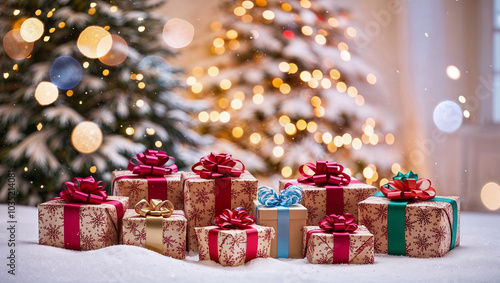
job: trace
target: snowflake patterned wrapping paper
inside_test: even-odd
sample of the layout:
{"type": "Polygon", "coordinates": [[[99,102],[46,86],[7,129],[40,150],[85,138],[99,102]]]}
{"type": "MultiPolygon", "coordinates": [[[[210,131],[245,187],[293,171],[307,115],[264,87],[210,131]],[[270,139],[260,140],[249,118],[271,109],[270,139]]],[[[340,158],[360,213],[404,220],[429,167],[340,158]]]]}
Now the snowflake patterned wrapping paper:
{"type": "Polygon", "coordinates": [[[58,198],[38,205],[39,244],[72,249],[85,250],[94,250],[118,244],[123,213],[128,207],[128,197],[112,196],[108,196],[105,202],[98,204],[68,204],[63,200],[58,198]],[[79,248],[74,246],[70,247],[69,243],[73,239],[68,239],[69,235],[69,225],[73,225],[79,232],[77,232],[79,239],[76,244],[79,248]],[[78,213],[78,221],[65,222],[68,205],[78,213]],[[120,209],[123,209],[120,216],[120,209]]]}
{"type": "Polygon", "coordinates": [[[129,197],[130,207],[134,207],[137,203],[143,199],[149,200],[152,199],[170,200],[176,209],[183,209],[184,205],[183,200],[183,195],[181,183],[181,172],[178,172],[163,176],[166,181],[166,186],[153,193],[149,192],[148,181],[146,177],[141,177],[135,176],[131,171],[125,170],[120,171],[112,171],[112,179],[113,189],[112,194],[116,196],[125,196],[129,197]],[[115,181],[116,177],[131,176],[134,177],[120,179],[115,181]]]}
{"type": "MultiPolygon", "coordinates": [[[[162,254],[177,259],[184,259],[186,255],[186,232],[187,222],[183,210],[175,210],[171,216],[162,218],[162,244],[163,242],[162,254]]],[[[145,247],[146,245],[147,230],[146,225],[146,218],[136,213],[135,209],[127,209],[123,218],[122,226],[121,243],[127,245],[131,245],[145,247]]]]}
{"type": "MultiPolygon", "coordinates": [[[[222,179],[204,179],[195,173],[191,172],[183,172],[181,180],[184,187],[184,210],[188,221],[187,232],[187,251],[198,251],[197,236],[196,237],[195,227],[201,227],[213,225],[213,218],[221,212],[216,213],[216,183],[222,179]]],[[[246,211],[251,211],[252,203],[257,197],[257,193],[258,181],[247,170],[238,177],[230,177],[230,192],[225,192],[225,197],[230,198],[231,206],[227,209],[234,209],[238,207],[243,207],[246,211]]]]}
{"type": "Polygon", "coordinates": [[[287,207],[266,207],[258,201],[254,201],[251,211],[254,213],[258,224],[262,226],[272,227],[276,233],[276,237],[271,242],[271,252],[270,256],[274,258],[283,257],[278,255],[278,242],[281,241],[286,244],[284,247],[280,246],[280,249],[286,249],[287,258],[303,258],[302,235],[302,229],[306,224],[307,214],[307,210],[303,205],[298,204],[287,207]],[[278,217],[279,211],[284,209],[288,210],[288,214],[286,217],[289,222],[281,224],[284,227],[280,227],[278,217]],[[286,229],[284,235],[280,235],[281,229],[279,228],[286,229]],[[280,239],[280,237],[286,237],[286,239],[280,239]]]}
{"type": "MultiPolygon", "coordinates": [[[[433,257],[439,257],[443,256],[450,250],[452,242],[452,229],[454,220],[452,204],[436,200],[443,199],[455,200],[457,206],[456,235],[454,247],[458,246],[460,241],[460,220],[460,212],[459,197],[455,196],[443,196],[437,197],[429,201],[412,201],[407,204],[404,209],[404,229],[404,251],[407,256],[424,258],[433,257]]],[[[373,196],[359,203],[359,224],[366,226],[375,237],[375,253],[388,253],[388,225],[398,225],[398,223],[388,223],[388,207],[391,200],[384,197],[373,196]]]]}
{"type": "MultiPolygon", "coordinates": [[[[247,230],[230,229],[232,230],[218,230],[216,248],[219,263],[224,266],[238,266],[245,263],[247,256],[247,230]]],[[[251,225],[251,227],[257,230],[257,243],[256,258],[268,258],[270,255],[271,240],[275,237],[275,230],[271,227],[266,227],[258,225],[251,225]]],[[[220,228],[217,226],[209,226],[207,227],[196,227],[195,230],[198,240],[199,252],[199,260],[211,260],[210,249],[209,245],[214,243],[209,243],[209,236],[210,230],[220,228]]]]}
{"type": "MultiPolygon", "coordinates": [[[[336,252],[336,248],[334,244],[335,239],[335,235],[331,233],[312,233],[306,246],[306,236],[309,231],[319,229],[319,226],[305,226],[303,230],[303,243],[305,255],[309,262],[315,264],[332,264],[334,260],[334,253],[336,252]]],[[[370,264],[374,262],[374,235],[365,227],[360,225],[355,231],[349,234],[349,245],[348,249],[349,253],[348,259],[348,264],[370,264]]]]}
{"type": "MultiPolygon", "coordinates": [[[[308,217],[307,220],[306,225],[311,226],[317,225],[326,215],[334,212],[327,212],[327,205],[328,193],[326,188],[319,186],[299,184],[298,184],[302,189],[302,205],[307,208],[308,217]]],[[[358,220],[358,202],[366,199],[375,193],[378,190],[373,186],[362,183],[351,177],[351,181],[348,185],[342,186],[344,210],[336,214],[342,214],[349,213],[354,216],[357,224],[358,220]]],[[[279,181],[279,189],[280,191],[284,190],[286,185],[290,183],[296,183],[296,180],[292,179],[279,181]]]]}

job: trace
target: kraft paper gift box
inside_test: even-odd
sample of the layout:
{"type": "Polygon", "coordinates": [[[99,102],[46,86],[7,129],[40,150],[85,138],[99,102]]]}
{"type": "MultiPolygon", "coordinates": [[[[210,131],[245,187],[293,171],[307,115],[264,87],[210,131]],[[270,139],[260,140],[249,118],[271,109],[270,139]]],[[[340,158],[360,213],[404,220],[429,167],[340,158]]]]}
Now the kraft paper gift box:
{"type": "Polygon", "coordinates": [[[283,193],[295,187],[297,187],[299,196],[300,196],[300,187],[293,185],[287,188],[287,190],[282,192],[279,199],[276,195],[273,188],[267,187],[260,187],[258,192],[259,200],[254,201],[251,211],[255,213],[258,225],[270,227],[274,229],[276,236],[271,242],[271,252],[270,256],[274,258],[303,258],[302,235],[303,228],[306,224],[307,216],[307,209],[303,206],[292,201],[287,203],[283,193]],[[273,206],[266,206],[271,202],[273,206]],[[266,198],[266,196],[271,196],[271,198],[266,198]]]}
{"type": "Polygon", "coordinates": [[[122,224],[121,243],[127,245],[131,245],[143,247],[157,252],[164,255],[177,259],[184,259],[186,255],[186,233],[187,221],[182,210],[173,210],[161,210],[161,207],[165,201],[152,199],[149,204],[144,200],[149,207],[143,210],[129,209],[125,212],[122,224]]]}
{"type": "Polygon", "coordinates": [[[358,211],[357,204],[361,201],[373,195],[378,189],[359,181],[342,172],[344,167],[334,162],[317,161],[316,165],[309,163],[304,165],[308,167],[315,173],[312,175],[306,174],[300,166],[300,173],[304,176],[295,180],[291,179],[279,181],[279,190],[281,191],[291,184],[298,184],[302,189],[302,205],[307,208],[308,212],[307,226],[317,225],[325,216],[333,213],[341,215],[345,213],[349,213],[354,216],[356,223],[358,220],[358,211]]]}
{"type": "MultiPolygon", "coordinates": [[[[275,237],[274,228],[251,224],[247,224],[243,227],[237,228],[232,226],[228,229],[221,229],[221,226],[196,227],[195,230],[198,240],[199,252],[199,260],[212,260],[219,263],[224,266],[239,266],[252,259],[257,258],[268,258],[270,255],[271,240],[275,237]]],[[[254,219],[251,223],[256,223],[254,219]]]]}
{"type": "Polygon", "coordinates": [[[106,196],[103,185],[102,186],[91,177],[84,178],[74,178],[73,183],[69,182],[65,182],[65,186],[70,187],[71,192],[67,193],[61,192],[61,198],[57,198],[38,205],[38,218],[39,244],[84,251],[98,249],[118,244],[122,218],[125,210],[128,208],[128,197],[110,196],[106,196]]]}
{"type": "MultiPolygon", "coordinates": [[[[414,174],[414,181],[427,183],[430,189],[415,189],[411,198],[401,199],[401,190],[390,196],[390,192],[394,190],[389,186],[381,187],[385,192],[389,192],[389,197],[400,195],[400,197],[395,199],[387,198],[382,191],[359,203],[359,223],[366,226],[375,236],[375,252],[424,258],[443,256],[451,250],[459,245],[460,239],[460,200],[458,196],[434,196],[435,192],[427,179],[420,179],[414,174]],[[425,200],[415,200],[415,195],[418,195],[425,200]]],[[[405,195],[411,196],[412,191],[402,191],[405,195]]],[[[401,173],[397,176],[406,176],[401,173]]]]}
{"type": "MultiPolygon", "coordinates": [[[[303,232],[304,250],[305,256],[310,263],[317,264],[340,264],[344,263],[353,264],[372,264],[374,261],[374,235],[364,226],[354,224],[348,232],[343,229],[326,229],[322,229],[323,225],[320,226],[305,226],[303,232]],[[336,232],[332,230],[340,230],[336,232]]],[[[333,217],[342,218],[336,215],[330,215],[330,219],[333,217]]],[[[351,216],[348,213],[342,217],[351,216]]],[[[351,223],[355,220],[351,218],[351,223]]]]}
{"type": "MultiPolygon", "coordinates": [[[[188,221],[187,234],[187,251],[198,251],[197,237],[195,231],[195,227],[201,227],[213,225],[213,219],[225,209],[232,209],[240,207],[250,210],[254,199],[256,199],[258,182],[248,171],[233,169],[233,173],[229,175],[210,171],[201,171],[196,168],[203,165],[199,162],[192,167],[198,173],[192,172],[183,172],[181,180],[184,190],[184,210],[188,221]],[[214,179],[207,179],[211,177],[217,177],[214,179]]],[[[203,158],[210,159],[217,161],[217,156],[221,164],[225,164],[233,159],[229,155],[219,154],[213,154],[203,158]]],[[[205,165],[209,168],[214,168],[207,165],[205,165]]]]}
{"type": "Polygon", "coordinates": [[[166,152],[148,149],[143,153],[136,154],[138,155],[130,159],[128,166],[128,170],[112,171],[112,194],[116,196],[125,196],[129,197],[130,207],[134,207],[137,203],[143,199],[149,200],[153,199],[167,200],[171,201],[176,209],[183,209],[183,195],[181,183],[181,173],[177,171],[177,167],[175,164],[171,165],[164,165],[170,160],[176,160],[165,153],[166,152]]]}

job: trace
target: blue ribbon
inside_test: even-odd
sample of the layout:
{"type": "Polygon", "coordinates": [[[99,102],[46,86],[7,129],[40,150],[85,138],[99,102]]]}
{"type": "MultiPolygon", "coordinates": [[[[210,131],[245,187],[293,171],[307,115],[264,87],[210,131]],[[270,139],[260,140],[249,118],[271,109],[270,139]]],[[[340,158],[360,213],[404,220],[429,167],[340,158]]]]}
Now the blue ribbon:
{"type": "Polygon", "coordinates": [[[278,198],[278,196],[273,188],[265,186],[260,187],[258,190],[258,198],[259,202],[268,207],[283,206],[287,207],[296,204],[300,203],[302,199],[302,191],[300,186],[296,185],[292,185],[283,190],[280,194],[278,198]]]}
{"type": "Polygon", "coordinates": [[[257,215],[257,210],[262,207],[276,207],[277,211],[277,258],[289,258],[289,225],[290,221],[289,206],[299,203],[302,199],[302,191],[299,185],[291,185],[281,192],[279,196],[278,196],[273,188],[265,186],[260,187],[258,191],[258,200],[262,205],[257,205],[255,215],[257,215]]]}

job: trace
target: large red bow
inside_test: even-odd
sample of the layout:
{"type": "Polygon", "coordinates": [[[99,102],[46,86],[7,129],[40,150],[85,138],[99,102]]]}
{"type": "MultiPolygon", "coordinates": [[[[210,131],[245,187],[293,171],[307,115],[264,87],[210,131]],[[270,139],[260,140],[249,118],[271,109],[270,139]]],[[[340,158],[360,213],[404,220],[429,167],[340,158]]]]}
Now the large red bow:
{"type": "Polygon", "coordinates": [[[135,174],[142,176],[161,176],[174,173],[178,170],[177,166],[174,164],[167,166],[166,163],[171,159],[173,159],[175,163],[175,158],[168,156],[166,152],[148,149],[143,153],[139,153],[134,157],[129,160],[129,163],[127,168],[135,174]]]}
{"type": "Polygon", "coordinates": [[[60,197],[67,202],[79,202],[86,203],[99,204],[106,200],[108,194],[104,191],[105,183],[102,181],[95,181],[93,177],[91,176],[85,178],[77,177],[73,178],[71,182],[67,181],[62,184],[64,190],[60,193],[60,197]]]}
{"type": "Polygon", "coordinates": [[[324,185],[328,184],[337,185],[346,185],[350,183],[351,177],[343,172],[344,168],[343,166],[335,162],[321,161],[316,161],[316,166],[312,163],[307,163],[299,167],[299,171],[302,176],[296,180],[301,183],[313,183],[316,185],[324,185]],[[306,166],[312,170],[315,173],[312,175],[305,173],[303,167],[306,166]]]}
{"type": "Polygon", "coordinates": [[[230,229],[246,229],[251,228],[250,225],[255,224],[256,220],[254,216],[247,213],[245,209],[237,208],[232,211],[226,208],[221,215],[216,216],[214,220],[215,224],[219,226],[220,228],[225,230],[230,229]]]}
{"type": "Polygon", "coordinates": [[[431,183],[430,180],[422,178],[417,179],[409,178],[402,181],[399,179],[391,180],[385,185],[381,187],[381,192],[388,198],[392,200],[429,200],[435,197],[436,193],[435,189],[431,187],[431,183]]]}
{"type": "Polygon", "coordinates": [[[334,214],[328,215],[322,220],[319,223],[320,228],[327,233],[340,232],[354,232],[357,228],[357,224],[354,223],[354,218],[350,213],[346,213],[342,216],[334,214]]]}
{"type": "Polygon", "coordinates": [[[233,159],[231,155],[223,153],[217,154],[212,152],[208,155],[200,159],[200,161],[192,166],[192,171],[199,175],[202,178],[208,179],[212,179],[226,177],[238,177],[244,172],[245,168],[244,164],[239,160],[233,159]],[[242,169],[233,169],[233,167],[237,165],[238,161],[242,165],[242,169]]]}

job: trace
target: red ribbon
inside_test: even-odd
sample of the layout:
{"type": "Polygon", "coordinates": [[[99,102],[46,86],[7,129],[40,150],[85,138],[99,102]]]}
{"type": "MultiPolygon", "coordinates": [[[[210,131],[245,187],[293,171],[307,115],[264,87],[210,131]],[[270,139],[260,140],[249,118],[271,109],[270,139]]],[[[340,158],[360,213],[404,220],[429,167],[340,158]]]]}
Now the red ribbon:
{"type": "Polygon", "coordinates": [[[106,200],[107,196],[106,192],[104,190],[105,185],[103,181],[95,181],[93,177],[90,176],[85,178],[77,177],[73,178],[71,182],[67,181],[62,183],[64,190],[60,193],[60,197],[64,200],[69,203],[86,203],[99,204],[106,200]]]}
{"type": "Polygon", "coordinates": [[[256,220],[253,215],[249,215],[245,209],[237,208],[232,211],[228,209],[224,209],[223,213],[215,217],[214,221],[217,226],[224,230],[233,229],[246,229],[252,227],[249,225],[255,224],[256,220]]]}
{"type": "MultiPolygon", "coordinates": [[[[343,172],[344,168],[343,166],[335,162],[331,162],[319,160],[316,161],[316,165],[312,163],[307,163],[299,167],[299,173],[304,177],[299,177],[297,180],[299,184],[313,185],[323,187],[326,189],[326,214],[343,214],[344,210],[344,206],[343,185],[348,185],[351,181],[351,177],[347,174],[343,172]],[[304,172],[304,166],[309,168],[315,173],[311,175],[304,172]]],[[[355,180],[353,181],[360,182],[355,180]]]]}
{"type": "Polygon", "coordinates": [[[436,193],[435,189],[431,185],[431,181],[427,179],[421,178],[417,180],[412,178],[408,178],[403,181],[398,179],[389,181],[388,184],[381,187],[381,192],[388,198],[392,200],[429,200],[435,197],[436,193]]]}
{"type": "Polygon", "coordinates": [[[247,237],[247,247],[245,261],[246,262],[257,257],[258,241],[258,231],[250,225],[255,224],[256,220],[254,216],[250,215],[243,209],[235,209],[232,211],[226,208],[223,213],[215,217],[214,222],[221,228],[216,228],[209,230],[209,235],[208,242],[210,259],[219,262],[218,249],[218,234],[221,230],[236,229],[245,230],[247,237]]]}
{"type": "Polygon", "coordinates": [[[319,222],[320,229],[315,229],[309,230],[306,236],[306,245],[305,250],[307,253],[307,245],[311,234],[316,233],[328,233],[334,235],[333,256],[333,263],[349,263],[349,245],[350,247],[349,235],[357,229],[357,224],[354,223],[354,218],[351,214],[347,213],[342,216],[334,214],[329,215],[325,216],[325,218],[319,222]]]}
{"type": "Polygon", "coordinates": [[[231,207],[231,181],[230,177],[239,177],[244,172],[245,168],[244,164],[239,160],[233,159],[231,155],[223,153],[217,154],[212,152],[208,155],[201,158],[200,161],[192,166],[192,171],[197,174],[202,178],[207,179],[215,179],[215,215],[221,214],[226,209],[231,207]],[[239,162],[242,168],[238,169],[234,168],[239,162]]]}
{"type": "Polygon", "coordinates": [[[228,177],[238,177],[244,172],[245,168],[244,164],[239,160],[233,159],[231,155],[223,153],[217,154],[212,152],[208,155],[201,158],[199,162],[198,162],[192,166],[192,171],[199,175],[203,178],[208,179],[212,179],[228,177]],[[243,168],[240,169],[233,169],[239,162],[243,168]]]}
{"type": "Polygon", "coordinates": [[[139,153],[134,157],[130,159],[127,169],[131,171],[135,174],[142,176],[162,176],[174,173],[178,171],[178,167],[174,164],[170,165],[165,165],[171,158],[175,163],[175,158],[168,156],[166,152],[156,150],[148,149],[143,153],[139,153]]]}

